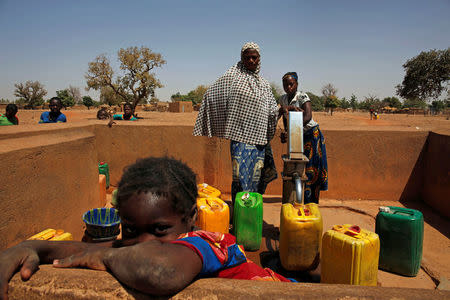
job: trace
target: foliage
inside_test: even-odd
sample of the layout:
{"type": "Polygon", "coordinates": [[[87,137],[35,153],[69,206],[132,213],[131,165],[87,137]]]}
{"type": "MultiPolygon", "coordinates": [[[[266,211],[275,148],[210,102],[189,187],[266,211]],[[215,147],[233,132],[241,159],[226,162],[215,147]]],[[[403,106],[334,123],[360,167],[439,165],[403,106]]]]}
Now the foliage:
{"type": "Polygon", "coordinates": [[[334,108],[336,108],[340,106],[340,102],[338,98],[334,95],[331,95],[327,97],[326,96],[324,105],[326,108],[330,108],[331,114],[332,116],[333,114],[334,108]]]}
{"type": "Polygon", "coordinates": [[[436,100],[431,102],[431,107],[435,112],[439,112],[444,110],[446,106],[446,104],[449,105],[445,102],[449,102],[450,101],[436,100]]]}
{"type": "Polygon", "coordinates": [[[283,92],[282,88],[275,83],[270,83],[271,90],[274,97],[277,103],[279,103],[279,100],[283,94],[283,92]]]}
{"type": "Polygon", "coordinates": [[[422,52],[417,56],[407,61],[403,66],[406,73],[402,83],[396,87],[398,96],[408,99],[419,98],[425,100],[431,97],[438,98],[443,91],[449,91],[448,85],[450,78],[450,48],[443,50],[431,50],[427,52],[422,52]]]}
{"type": "Polygon", "coordinates": [[[350,108],[351,106],[349,101],[345,99],[345,97],[341,99],[340,103],[340,107],[344,109],[350,108]]]}
{"type": "Polygon", "coordinates": [[[338,98],[336,96],[332,95],[328,97],[325,100],[324,106],[327,108],[336,108],[340,106],[340,102],[338,98]]]}
{"type": "Polygon", "coordinates": [[[28,107],[33,108],[44,103],[43,97],[47,94],[47,92],[42,84],[38,81],[27,81],[24,83],[19,83],[14,85],[15,87],[14,96],[18,97],[17,102],[19,104],[26,104],[28,107]]]}
{"type": "Polygon", "coordinates": [[[74,100],[75,104],[81,104],[83,100],[82,99],[80,89],[77,87],[76,87],[70,85],[68,89],[69,95],[72,96],[73,100],[74,100]]]}
{"type": "MultiPolygon", "coordinates": [[[[100,103],[110,105],[108,106],[120,105],[124,100],[121,96],[116,93],[115,92],[111,87],[106,86],[101,88],[100,89],[100,103]]],[[[126,98],[125,102],[131,102],[133,98],[131,97],[133,96],[128,94],[126,98]]]]}
{"type": "Polygon", "coordinates": [[[75,102],[73,96],[70,95],[69,90],[70,89],[66,89],[62,90],[56,91],[57,97],[61,98],[62,104],[65,108],[75,105],[75,102]]]}
{"type": "Polygon", "coordinates": [[[381,109],[382,107],[383,106],[381,101],[375,96],[369,94],[359,105],[359,108],[362,109],[369,110],[371,109],[376,110],[376,111],[381,109]]]}
{"type": "Polygon", "coordinates": [[[2,98],[0,99],[0,103],[5,104],[14,103],[8,99],[2,98]]]}
{"type": "Polygon", "coordinates": [[[171,98],[172,102],[181,101],[190,101],[194,104],[197,104],[202,102],[204,94],[205,94],[208,88],[208,86],[204,85],[198,85],[196,89],[192,90],[187,94],[183,95],[178,92],[175,94],[171,96],[171,98]]]}
{"type": "Polygon", "coordinates": [[[323,97],[318,96],[310,92],[306,92],[311,101],[311,107],[313,111],[323,111],[324,109],[324,101],[323,97]]]}
{"type": "Polygon", "coordinates": [[[383,107],[387,106],[399,109],[402,108],[402,103],[398,98],[394,97],[387,97],[382,100],[382,105],[383,107]]]}
{"type": "Polygon", "coordinates": [[[149,97],[153,97],[155,89],[164,87],[151,71],[156,68],[161,66],[166,63],[162,58],[161,54],[152,52],[149,48],[141,46],[141,48],[135,47],[131,47],[118,50],[118,59],[120,63],[120,67],[121,73],[114,79],[114,73],[109,61],[104,54],[98,56],[94,61],[89,63],[89,68],[85,77],[87,80],[87,89],[102,90],[102,88],[110,88],[118,97],[122,98],[120,102],[125,101],[129,101],[131,96],[132,103],[134,107],[142,101],[146,101],[149,97]]]}
{"type": "Polygon", "coordinates": [[[354,110],[358,109],[359,105],[357,98],[353,93],[349,102],[350,103],[350,107],[354,110]]]}
{"type": "Polygon", "coordinates": [[[172,95],[171,97],[171,101],[173,102],[182,101],[181,98],[182,100],[183,95],[181,95],[178,91],[177,93],[172,95]]]}
{"type": "Polygon", "coordinates": [[[95,103],[93,99],[89,96],[83,96],[82,99],[83,106],[84,105],[90,109],[90,107],[95,105],[95,103]]]}
{"type": "Polygon", "coordinates": [[[419,108],[423,109],[427,107],[427,105],[425,101],[421,99],[417,98],[412,98],[410,99],[406,99],[403,103],[403,108],[419,108]]]}

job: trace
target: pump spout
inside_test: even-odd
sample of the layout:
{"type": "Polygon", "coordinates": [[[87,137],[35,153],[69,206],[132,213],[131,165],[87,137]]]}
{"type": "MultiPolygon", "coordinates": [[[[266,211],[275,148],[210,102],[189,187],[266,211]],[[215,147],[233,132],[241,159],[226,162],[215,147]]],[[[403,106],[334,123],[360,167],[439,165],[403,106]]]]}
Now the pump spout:
{"type": "Polygon", "coordinates": [[[295,185],[296,195],[298,204],[303,202],[302,192],[303,194],[302,187],[302,183],[299,175],[297,174],[299,173],[294,173],[293,176],[294,181],[295,185]]]}

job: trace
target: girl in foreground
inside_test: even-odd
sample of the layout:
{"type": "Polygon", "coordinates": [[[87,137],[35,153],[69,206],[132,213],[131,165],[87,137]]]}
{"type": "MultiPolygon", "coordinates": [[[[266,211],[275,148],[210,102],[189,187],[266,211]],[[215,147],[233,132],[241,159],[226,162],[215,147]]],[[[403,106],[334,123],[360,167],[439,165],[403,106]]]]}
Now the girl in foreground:
{"type": "MultiPolygon", "coordinates": [[[[287,130],[287,125],[286,117],[288,111],[303,111],[303,133],[304,155],[310,160],[306,165],[306,174],[308,178],[305,184],[304,197],[304,203],[319,203],[320,190],[328,191],[328,173],[325,140],[319,128],[319,124],[313,120],[312,115],[311,102],[307,94],[297,90],[298,86],[298,77],[296,72],[288,72],[282,77],[283,87],[286,94],[280,98],[280,113],[283,117],[284,128],[287,130]]],[[[287,132],[284,132],[281,137],[281,142],[286,143],[287,132]]]]}
{"type": "Polygon", "coordinates": [[[197,216],[197,188],[195,175],[189,167],[179,161],[168,158],[147,158],[138,161],[126,169],[119,184],[117,198],[122,227],[122,239],[111,245],[92,244],[77,242],[25,241],[0,253],[0,300],[7,297],[8,282],[15,272],[19,271],[22,279],[27,281],[38,269],[40,264],[51,264],[55,267],[82,267],[110,272],[123,284],[145,293],[156,295],[171,295],[181,290],[197,278],[212,277],[277,281],[290,281],[269,269],[263,269],[247,259],[241,246],[237,245],[233,235],[192,230],[197,216]]]}

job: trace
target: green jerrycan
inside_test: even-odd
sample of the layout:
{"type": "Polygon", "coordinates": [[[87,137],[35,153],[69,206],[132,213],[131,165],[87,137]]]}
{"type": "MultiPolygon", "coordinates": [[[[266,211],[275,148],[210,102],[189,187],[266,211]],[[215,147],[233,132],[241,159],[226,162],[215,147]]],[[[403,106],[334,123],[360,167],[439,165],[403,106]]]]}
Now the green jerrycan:
{"type": "Polygon", "coordinates": [[[261,194],[254,192],[240,192],[237,193],[234,205],[233,218],[233,230],[238,244],[243,245],[244,249],[248,251],[257,251],[260,247],[262,236],[263,214],[263,199],[261,194]]]}

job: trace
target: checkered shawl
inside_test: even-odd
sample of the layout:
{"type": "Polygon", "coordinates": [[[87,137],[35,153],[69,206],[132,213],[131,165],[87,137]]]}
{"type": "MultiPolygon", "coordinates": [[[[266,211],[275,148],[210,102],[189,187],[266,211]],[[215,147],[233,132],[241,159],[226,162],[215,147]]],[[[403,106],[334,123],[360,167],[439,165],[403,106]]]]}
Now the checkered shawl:
{"type": "Polygon", "coordinates": [[[207,91],[204,96],[197,118],[193,133],[196,136],[206,136],[210,137],[214,136],[254,145],[265,145],[272,139],[275,133],[277,117],[277,105],[273,95],[268,81],[258,75],[258,72],[252,72],[246,69],[241,61],[225,72],[207,91]]]}

